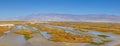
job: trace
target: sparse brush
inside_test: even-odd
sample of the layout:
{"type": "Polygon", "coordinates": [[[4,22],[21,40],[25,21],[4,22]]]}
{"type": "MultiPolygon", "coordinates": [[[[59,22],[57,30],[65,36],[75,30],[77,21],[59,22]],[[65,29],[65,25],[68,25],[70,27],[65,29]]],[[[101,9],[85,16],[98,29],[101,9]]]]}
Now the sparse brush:
{"type": "Polygon", "coordinates": [[[101,34],[102,35],[97,35],[104,38],[109,37],[109,36],[101,34]]]}

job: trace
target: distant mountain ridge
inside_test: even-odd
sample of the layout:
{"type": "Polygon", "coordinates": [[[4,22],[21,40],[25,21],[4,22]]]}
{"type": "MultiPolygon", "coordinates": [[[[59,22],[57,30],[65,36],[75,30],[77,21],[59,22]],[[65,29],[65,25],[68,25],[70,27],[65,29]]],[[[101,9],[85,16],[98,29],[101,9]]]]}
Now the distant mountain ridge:
{"type": "Polygon", "coordinates": [[[94,14],[80,15],[66,14],[33,14],[31,15],[26,16],[17,18],[14,19],[23,20],[35,20],[48,21],[84,21],[87,22],[85,21],[90,22],[120,22],[120,16],[113,15],[101,14],[94,14]]]}

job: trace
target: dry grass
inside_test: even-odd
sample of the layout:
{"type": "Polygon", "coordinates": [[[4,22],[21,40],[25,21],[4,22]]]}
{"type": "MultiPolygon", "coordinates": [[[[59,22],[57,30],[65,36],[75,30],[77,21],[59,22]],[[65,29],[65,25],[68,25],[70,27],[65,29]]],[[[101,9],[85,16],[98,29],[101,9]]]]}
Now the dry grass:
{"type": "Polygon", "coordinates": [[[83,22],[51,22],[49,23],[45,23],[48,24],[58,26],[63,26],[70,27],[78,29],[81,29],[92,30],[104,32],[111,32],[116,34],[120,34],[120,24],[118,23],[97,23],[83,22]]]}
{"type": "Polygon", "coordinates": [[[62,29],[49,27],[45,27],[41,25],[38,25],[40,26],[36,25],[38,26],[39,30],[45,31],[49,33],[47,34],[51,34],[53,36],[48,40],[59,42],[92,42],[92,38],[91,37],[87,37],[76,35],[74,35],[70,33],[66,32],[62,29]]]}
{"type": "Polygon", "coordinates": [[[17,30],[19,31],[15,31],[14,33],[19,34],[33,34],[33,32],[28,30],[17,30]]]}

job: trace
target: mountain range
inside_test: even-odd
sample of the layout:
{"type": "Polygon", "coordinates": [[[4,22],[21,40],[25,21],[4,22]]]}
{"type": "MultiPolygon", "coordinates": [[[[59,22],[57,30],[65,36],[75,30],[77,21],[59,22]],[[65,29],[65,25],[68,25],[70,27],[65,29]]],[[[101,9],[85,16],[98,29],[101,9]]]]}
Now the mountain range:
{"type": "Polygon", "coordinates": [[[32,14],[30,15],[16,18],[12,18],[12,19],[21,20],[35,20],[48,21],[82,21],[85,22],[83,21],[88,22],[120,22],[120,16],[118,15],[114,15],[100,14],[94,14],[80,15],[66,14],[32,14]]]}

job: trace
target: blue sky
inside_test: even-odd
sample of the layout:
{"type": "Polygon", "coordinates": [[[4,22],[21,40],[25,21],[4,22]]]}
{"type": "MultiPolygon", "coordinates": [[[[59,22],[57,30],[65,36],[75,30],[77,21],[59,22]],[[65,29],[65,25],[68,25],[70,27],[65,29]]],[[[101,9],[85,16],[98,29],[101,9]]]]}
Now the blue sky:
{"type": "Polygon", "coordinates": [[[7,18],[11,17],[26,16],[31,14],[46,13],[52,13],[67,14],[109,14],[120,15],[120,0],[0,0],[0,18],[7,18]]]}

